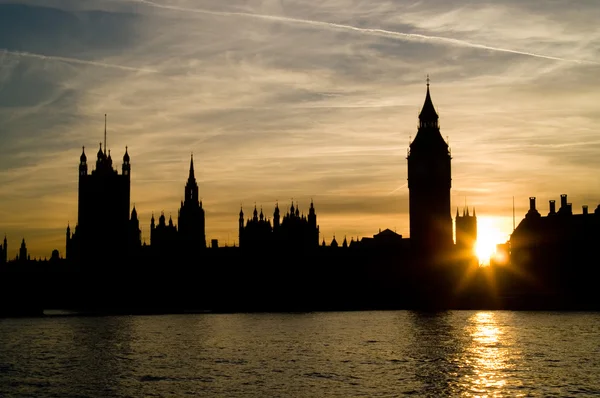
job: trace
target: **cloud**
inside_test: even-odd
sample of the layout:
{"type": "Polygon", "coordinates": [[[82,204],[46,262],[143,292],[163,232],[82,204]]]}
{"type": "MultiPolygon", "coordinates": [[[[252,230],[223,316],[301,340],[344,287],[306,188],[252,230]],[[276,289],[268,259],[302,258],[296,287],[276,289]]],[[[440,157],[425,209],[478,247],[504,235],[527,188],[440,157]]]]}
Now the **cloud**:
{"type": "Polygon", "coordinates": [[[44,60],[56,61],[94,66],[106,68],[113,68],[128,71],[154,73],[158,72],[156,70],[132,67],[127,66],[94,61],[83,60],[74,58],[55,56],[49,56],[40,54],[36,54],[24,52],[9,51],[5,49],[0,49],[0,53],[8,54],[13,56],[20,57],[29,57],[44,60]]]}
{"type": "Polygon", "coordinates": [[[132,162],[132,195],[147,239],[151,212],[176,215],[193,151],[200,191],[207,214],[207,236],[225,242],[235,240],[240,202],[248,210],[256,203],[271,212],[276,199],[284,207],[294,197],[304,210],[313,197],[322,231],[328,242],[334,236],[372,236],[379,228],[396,227],[399,233],[408,236],[406,153],[409,138],[416,133],[417,116],[424,98],[426,73],[431,75],[433,100],[439,112],[443,135],[449,137],[453,155],[453,210],[467,199],[482,217],[508,217],[507,232],[511,232],[511,197],[516,196],[517,216],[526,212],[528,196],[552,197],[567,191],[576,207],[599,196],[596,173],[598,144],[596,138],[598,65],[566,61],[597,61],[599,29],[586,22],[598,15],[597,9],[583,1],[576,10],[556,3],[542,7],[509,0],[473,4],[460,1],[407,2],[327,0],[314,5],[299,1],[205,1],[199,11],[195,1],[160,2],[162,8],[133,1],[26,1],[26,7],[12,9],[14,35],[0,35],[0,58],[0,141],[4,150],[0,162],[0,219],[14,249],[24,235],[34,256],[49,255],[54,246],[64,251],[64,227],[77,221],[77,164],[82,144],[91,160],[103,133],[104,114],[108,113],[108,143],[117,164],[127,144],[132,162]]]}
{"type": "Polygon", "coordinates": [[[146,0],[132,0],[153,7],[171,10],[204,14],[215,16],[256,18],[270,21],[297,24],[303,24],[320,28],[344,30],[383,37],[396,38],[403,40],[420,41],[430,41],[438,43],[507,53],[559,61],[591,64],[600,66],[600,62],[588,60],[569,59],[560,57],[510,49],[475,43],[464,40],[446,37],[403,32],[374,28],[363,28],[355,26],[329,22],[286,17],[282,16],[240,12],[213,11],[197,8],[189,8],[162,4],[146,0]]]}

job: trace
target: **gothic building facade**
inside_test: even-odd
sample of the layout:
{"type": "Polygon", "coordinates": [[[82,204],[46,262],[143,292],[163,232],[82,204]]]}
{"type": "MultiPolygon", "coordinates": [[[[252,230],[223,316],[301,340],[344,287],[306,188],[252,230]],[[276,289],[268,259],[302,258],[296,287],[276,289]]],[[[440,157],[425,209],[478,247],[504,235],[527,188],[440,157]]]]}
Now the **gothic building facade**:
{"type": "Polygon", "coordinates": [[[449,146],[440,133],[439,118],[432,102],[428,81],[425,101],[419,116],[419,127],[415,138],[410,144],[407,156],[408,170],[409,208],[410,237],[411,247],[419,253],[436,253],[452,247],[453,243],[453,232],[450,205],[451,175],[451,155],[449,146]]]}
{"type": "Polygon", "coordinates": [[[166,253],[170,251],[174,251],[187,256],[193,256],[198,254],[202,250],[206,248],[205,223],[205,213],[199,195],[199,190],[195,175],[193,159],[193,154],[190,163],[188,179],[185,186],[184,193],[184,198],[181,202],[181,206],[178,212],[177,225],[174,224],[171,215],[167,224],[165,214],[162,212],[157,225],[153,214],[152,216],[150,230],[151,247],[156,251],[166,253]]]}
{"type": "Polygon", "coordinates": [[[110,152],[106,146],[106,123],[104,149],[101,142],[97,153],[95,169],[89,172],[87,157],[84,146],[79,162],[78,215],[77,224],[72,234],[70,226],[67,227],[66,242],[66,258],[83,264],[96,263],[111,263],[122,258],[136,249],[141,234],[135,208],[130,214],[130,192],[131,170],[130,157],[126,148],[123,156],[120,175],[113,165],[113,160],[110,152]]]}
{"type": "Polygon", "coordinates": [[[317,223],[317,216],[312,200],[310,206],[307,216],[300,212],[298,204],[292,203],[288,212],[282,217],[277,203],[273,214],[273,222],[265,216],[261,207],[260,215],[255,205],[252,217],[245,221],[243,209],[240,209],[238,224],[239,232],[239,247],[245,249],[258,249],[278,247],[283,248],[310,249],[319,247],[319,227],[317,223]]]}
{"type": "Polygon", "coordinates": [[[463,210],[463,214],[459,216],[459,211],[457,207],[455,222],[456,248],[461,252],[468,253],[472,255],[474,254],[475,245],[477,240],[477,218],[475,208],[473,208],[472,216],[469,213],[468,207],[463,210]]]}
{"type": "Polygon", "coordinates": [[[17,261],[24,262],[30,260],[28,253],[28,251],[26,245],[25,240],[23,237],[19,250],[19,254],[17,258],[17,261]]]}
{"type": "Polygon", "coordinates": [[[185,247],[192,251],[206,248],[205,223],[205,213],[202,205],[202,201],[199,198],[199,189],[195,177],[193,155],[191,155],[189,174],[188,179],[185,186],[184,195],[178,214],[178,221],[179,235],[182,242],[185,247]]]}

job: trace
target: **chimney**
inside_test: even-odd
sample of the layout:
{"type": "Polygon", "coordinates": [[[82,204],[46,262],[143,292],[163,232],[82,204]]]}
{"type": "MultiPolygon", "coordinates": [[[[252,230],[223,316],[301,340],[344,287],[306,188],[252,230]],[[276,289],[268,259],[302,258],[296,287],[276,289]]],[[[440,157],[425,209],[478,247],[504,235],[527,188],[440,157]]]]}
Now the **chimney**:
{"type": "Polygon", "coordinates": [[[551,200],[549,201],[550,213],[548,214],[556,214],[556,205],[555,200],[551,200]]]}
{"type": "Polygon", "coordinates": [[[572,215],[572,205],[573,204],[569,203],[567,205],[566,211],[567,209],[567,214],[572,215]]]}
{"type": "Polygon", "coordinates": [[[567,194],[561,194],[561,209],[567,210],[567,194]]]}
{"type": "Polygon", "coordinates": [[[588,213],[588,207],[587,205],[583,205],[582,208],[584,216],[585,215],[589,214],[588,213]]]}
{"type": "Polygon", "coordinates": [[[530,211],[536,211],[536,199],[535,197],[531,197],[529,198],[530,204],[530,211]]]}

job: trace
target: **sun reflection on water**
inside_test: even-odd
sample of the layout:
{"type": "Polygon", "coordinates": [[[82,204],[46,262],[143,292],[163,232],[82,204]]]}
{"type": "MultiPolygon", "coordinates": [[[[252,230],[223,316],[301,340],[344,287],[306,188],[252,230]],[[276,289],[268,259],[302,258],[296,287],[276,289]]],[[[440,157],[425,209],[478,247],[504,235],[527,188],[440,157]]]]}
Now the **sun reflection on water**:
{"type": "MultiPolygon", "coordinates": [[[[466,380],[472,395],[476,397],[484,397],[505,396],[508,374],[514,366],[516,353],[511,347],[510,337],[497,322],[497,315],[493,312],[478,312],[469,319],[468,331],[471,338],[471,344],[468,348],[470,363],[472,370],[466,380]]],[[[523,396],[512,390],[510,396],[523,396]]]]}

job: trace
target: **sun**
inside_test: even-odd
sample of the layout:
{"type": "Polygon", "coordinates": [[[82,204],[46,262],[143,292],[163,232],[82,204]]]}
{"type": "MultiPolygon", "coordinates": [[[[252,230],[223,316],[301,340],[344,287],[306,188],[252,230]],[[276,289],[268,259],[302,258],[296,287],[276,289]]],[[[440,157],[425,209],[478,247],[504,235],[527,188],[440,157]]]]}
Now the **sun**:
{"type": "Polygon", "coordinates": [[[475,246],[475,253],[478,258],[479,262],[482,266],[486,266],[490,264],[490,260],[496,251],[496,245],[506,241],[506,234],[502,233],[496,224],[496,220],[482,217],[477,219],[477,240],[475,246]]]}

